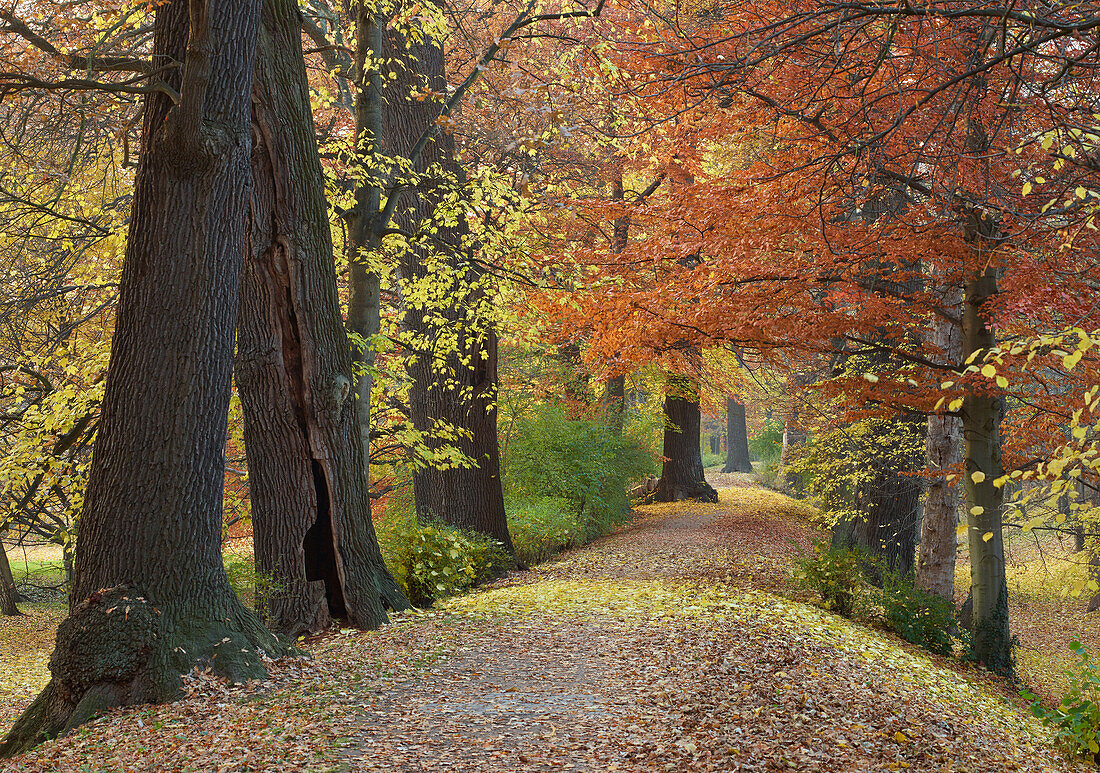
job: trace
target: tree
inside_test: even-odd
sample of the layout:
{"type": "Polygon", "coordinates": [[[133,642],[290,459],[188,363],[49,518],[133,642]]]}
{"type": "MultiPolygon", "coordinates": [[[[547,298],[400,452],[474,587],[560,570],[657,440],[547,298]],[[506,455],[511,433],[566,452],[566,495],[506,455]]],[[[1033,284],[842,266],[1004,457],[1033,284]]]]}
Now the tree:
{"type": "Polygon", "coordinates": [[[325,628],[334,617],[360,628],[374,628],[386,620],[386,611],[407,608],[407,603],[382,561],[371,520],[366,465],[353,390],[351,348],[340,312],[323,176],[313,126],[301,39],[300,14],[294,0],[264,0],[253,95],[253,182],[241,295],[236,373],[244,414],[257,571],[270,578],[273,588],[259,599],[269,627],[291,637],[325,628]]]}
{"type": "Polygon", "coordinates": [[[705,479],[700,447],[700,430],[699,383],[694,377],[671,373],[667,378],[664,406],[665,422],[663,453],[665,459],[654,497],[654,501],[669,502],[685,500],[695,500],[707,502],[718,502],[718,493],[705,479]]]}
{"type": "Polygon", "coordinates": [[[727,402],[727,430],[726,434],[727,456],[722,472],[726,473],[737,472],[753,472],[748,445],[746,417],[746,406],[733,397],[728,397],[727,402]]]}
{"type": "Polygon", "coordinates": [[[0,748],[0,756],[19,753],[114,706],[169,700],[179,694],[180,675],[199,665],[236,680],[264,674],[263,657],[288,651],[233,594],[221,558],[221,495],[227,415],[249,176],[250,97],[260,5],[258,0],[211,5],[173,0],[156,11],[154,53],[157,61],[179,61],[184,66],[164,73],[164,87],[146,98],[143,148],[132,211],[116,328],[99,430],[80,524],[70,616],[59,626],[48,685],[17,722],[0,748]]]}
{"type": "Polygon", "coordinates": [[[397,248],[404,314],[401,325],[409,351],[409,418],[427,458],[412,469],[416,513],[422,521],[435,520],[488,535],[513,552],[504,506],[496,408],[498,339],[493,320],[491,291],[476,261],[477,244],[467,222],[468,214],[455,204],[471,198],[451,133],[435,130],[446,105],[442,100],[447,91],[444,54],[440,43],[423,31],[409,31],[395,25],[384,37],[383,50],[388,72],[383,80],[382,138],[385,150],[409,170],[399,176],[400,187],[389,194],[400,199],[394,210],[394,222],[403,233],[405,243],[397,248]],[[457,450],[463,461],[452,458],[457,450]]]}
{"type": "Polygon", "coordinates": [[[18,599],[16,592],[14,579],[4,546],[0,542],[0,615],[9,616],[15,616],[20,614],[17,604],[18,599]]]}

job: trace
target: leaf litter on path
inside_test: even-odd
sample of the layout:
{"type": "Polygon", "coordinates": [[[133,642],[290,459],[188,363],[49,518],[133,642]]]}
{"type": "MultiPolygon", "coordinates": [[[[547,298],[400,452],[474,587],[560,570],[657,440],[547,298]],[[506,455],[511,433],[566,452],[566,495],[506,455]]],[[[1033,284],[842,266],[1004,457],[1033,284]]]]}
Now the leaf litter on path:
{"type": "Polygon", "coordinates": [[[770,491],[741,487],[724,489],[719,505],[674,504],[641,508],[633,524],[613,536],[425,612],[406,613],[377,633],[339,632],[311,644],[313,658],[278,661],[267,680],[234,687],[202,674],[190,677],[190,697],[173,704],[120,711],[10,763],[4,770],[232,771],[333,770],[362,771],[888,771],[1055,771],[1076,769],[1050,749],[1046,733],[1015,705],[895,640],[779,594],[787,590],[790,541],[807,546],[811,538],[802,506],[770,491]]]}

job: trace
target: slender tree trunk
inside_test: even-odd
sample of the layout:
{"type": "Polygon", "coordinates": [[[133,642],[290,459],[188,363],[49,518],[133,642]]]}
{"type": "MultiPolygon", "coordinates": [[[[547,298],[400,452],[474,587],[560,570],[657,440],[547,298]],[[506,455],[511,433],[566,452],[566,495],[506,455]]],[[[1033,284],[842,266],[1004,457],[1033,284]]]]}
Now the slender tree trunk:
{"type": "MultiPolygon", "coordinates": [[[[380,276],[368,263],[370,253],[380,247],[382,231],[387,224],[381,224],[382,187],[371,180],[356,181],[353,207],[346,215],[346,252],[349,265],[349,297],[346,327],[359,341],[354,357],[355,379],[354,396],[359,427],[364,473],[369,469],[370,435],[370,401],[373,382],[371,371],[374,362],[373,337],[380,332],[380,276]]],[[[381,69],[372,62],[381,50],[386,19],[376,16],[376,5],[362,0],[349,0],[348,6],[357,32],[352,76],[357,84],[354,109],[357,165],[366,176],[381,175],[377,162],[382,134],[382,96],[381,69]]]]}
{"type": "Polygon", "coordinates": [[[727,398],[727,430],[726,437],[727,457],[722,472],[726,473],[739,472],[752,473],[752,467],[748,445],[746,417],[746,406],[733,398],[727,398]]]}
{"type": "MultiPolygon", "coordinates": [[[[437,519],[456,527],[476,531],[500,541],[508,552],[513,552],[504,506],[496,412],[498,343],[486,278],[472,259],[475,246],[461,212],[453,225],[445,225],[437,210],[446,206],[452,185],[465,179],[452,136],[441,131],[412,163],[418,177],[414,191],[403,193],[393,221],[412,238],[399,260],[406,291],[404,327],[412,343],[409,398],[410,418],[431,452],[449,445],[474,463],[473,467],[433,463],[413,471],[416,511],[420,520],[437,519]],[[433,179],[426,173],[435,166],[450,179],[433,179]]],[[[387,153],[409,159],[416,141],[435,124],[440,109],[437,101],[412,98],[411,92],[447,93],[443,51],[431,37],[415,43],[392,31],[383,40],[384,57],[393,77],[386,77],[381,125],[387,153]]]]}
{"type": "MultiPolygon", "coordinates": [[[[930,414],[927,419],[926,450],[927,463],[933,474],[927,484],[923,508],[920,550],[915,583],[925,590],[950,601],[954,599],[954,588],[959,500],[959,489],[945,478],[948,471],[953,470],[958,463],[961,422],[956,416],[930,414]]],[[[931,343],[942,352],[942,361],[954,367],[961,363],[961,332],[956,324],[938,316],[934,318],[931,343]]],[[[959,294],[956,287],[947,305],[949,309],[959,309],[959,294]]]]}
{"type": "Polygon", "coordinates": [[[718,492],[705,481],[700,448],[700,413],[697,381],[690,376],[670,375],[667,380],[665,404],[665,424],[663,454],[666,458],[654,497],[654,501],[667,502],[686,500],[697,500],[707,502],[718,502],[718,492]]]}
{"type": "Polygon", "coordinates": [[[779,466],[780,474],[778,479],[782,484],[782,489],[796,496],[802,496],[804,489],[800,474],[788,472],[788,467],[806,441],[807,435],[800,425],[797,407],[790,411],[784,418],[784,425],[779,466]]]}
{"type": "Polygon", "coordinates": [[[100,422],[79,529],[70,615],[58,628],[49,684],[16,723],[0,749],[0,755],[11,757],[114,706],[170,700],[180,693],[180,675],[198,666],[235,680],[264,675],[263,657],[288,651],[236,597],[224,571],[221,554],[224,451],[249,179],[250,98],[260,0],[204,5],[174,0],[156,10],[154,59],[184,63],[163,75],[180,96],[178,105],[160,92],[145,99],[144,142],[130,221],[115,331],[100,422]]]}
{"type": "Polygon", "coordinates": [[[17,597],[14,578],[4,547],[0,543],[0,615],[7,616],[15,616],[21,614],[17,606],[17,597]]]}
{"type": "Polygon", "coordinates": [[[257,572],[272,586],[260,596],[258,606],[272,629],[291,637],[325,628],[334,616],[360,628],[374,628],[386,620],[386,609],[406,609],[407,603],[383,562],[372,525],[365,460],[352,386],[351,349],[340,312],[324,185],[313,126],[296,0],[265,0],[253,94],[253,186],[243,274],[237,361],[237,381],[243,406],[257,572]]]}
{"type": "Polygon", "coordinates": [[[606,380],[606,407],[608,428],[615,436],[621,436],[624,428],[625,412],[625,375],[619,375],[606,380]]]}
{"type": "MultiPolygon", "coordinates": [[[[1004,410],[1003,399],[998,395],[989,393],[988,387],[969,390],[963,406],[964,466],[963,485],[968,512],[968,535],[971,569],[973,651],[976,659],[997,674],[1010,674],[1013,669],[1008,611],[1008,600],[1001,518],[1002,490],[993,484],[1002,475],[1000,425],[1004,410]]],[[[966,283],[963,302],[963,358],[994,346],[996,337],[987,320],[987,304],[996,294],[996,268],[990,266],[978,277],[966,283]]]]}

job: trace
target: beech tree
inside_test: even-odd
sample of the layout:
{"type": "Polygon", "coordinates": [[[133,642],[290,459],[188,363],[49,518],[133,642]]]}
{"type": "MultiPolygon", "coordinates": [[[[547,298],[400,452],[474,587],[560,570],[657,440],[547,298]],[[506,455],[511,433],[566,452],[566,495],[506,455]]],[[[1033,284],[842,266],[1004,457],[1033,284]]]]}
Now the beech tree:
{"type": "Polygon", "coordinates": [[[99,430],[80,524],[70,616],[59,626],[48,685],[15,724],[0,749],[0,755],[11,757],[114,706],[169,700],[180,693],[180,675],[199,665],[236,680],[264,674],[263,657],[288,651],[237,598],[225,574],[221,558],[223,456],[249,183],[250,98],[260,1],[211,4],[173,0],[156,10],[154,53],[156,60],[181,62],[183,66],[163,73],[164,85],[146,96],[143,145],[131,217],[116,327],[99,430]]]}
{"type": "Polygon", "coordinates": [[[14,579],[4,545],[0,544],[0,615],[13,616],[20,614],[17,604],[17,597],[14,579]]]}

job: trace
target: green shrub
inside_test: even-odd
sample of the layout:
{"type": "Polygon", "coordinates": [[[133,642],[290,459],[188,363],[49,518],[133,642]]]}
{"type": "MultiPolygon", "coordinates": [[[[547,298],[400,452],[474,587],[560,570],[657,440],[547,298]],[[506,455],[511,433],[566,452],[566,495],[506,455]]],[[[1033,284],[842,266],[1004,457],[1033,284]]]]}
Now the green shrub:
{"type": "Polygon", "coordinates": [[[749,439],[748,445],[752,457],[769,464],[778,462],[782,449],[783,427],[781,422],[769,418],[765,419],[763,431],[749,439]]]}
{"type": "Polygon", "coordinates": [[[895,575],[885,575],[882,591],[883,618],[887,626],[909,641],[941,655],[949,656],[953,653],[952,632],[956,627],[954,605],[949,601],[915,586],[912,579],[895,575]]]}
{"type": "Polygon", "coordinates": [[[438,522],[418,523],[410,508],[398,506],[377,524],[378,541],[387,566],[411,603],[419,607],[428,607],[436,600],[461,593],[493,576],[509,566],[510,558],[500,543],[486,536],[459,530],[438,522]]]}
{"type": "MultiPolygon", "coordinates": [[[[653,471],[654,458],[640,438],[628,431],[622,436],[609,432],[604,425],[591,420],[569,419],[561,408],[551,406],[542,408],[517,420],[514,435],[509,441],[505,463],[505,482],[508,501],[520,503],[537,503],[539,499],[549,498],[567,502],[567,508],[579,521],[585,542],[623,522],[630,511],[628,490],[631,484],[653,471]]],[[[535,504],[536,509],[549,506],[535,504]]]]}
{"type": "Polygon", "coordinates": [[[864,585],[863,569],[869,558],[864,551],[849,549],[834,549],[825,541],[816,541],[809,553],[800,550],[800,554],[795,560],[794,579],[801,585],[819,595],[826,608],[830,609],[845,617],[851,617],[855,610],[857,601],[864,585]]]}
{"type": "Polygon", "coordinates": [[[1070,677],[1070,689],[1055,709],[1044,706],[1036,695],[1026,691],[1021,693],[1025,699],[1030,700],[1032,713],[1046,724],[1056,730],[1058,740],[1074,753],[1084,754],[1092,757],[1094,761],[1100,762],[1100,675],[1094,655],[1078,641],[1071,641],[1070,647],[1080,659],[1076,669],[1067,671],[1070,677]]]}
{"type": "Polygon", "coordinates": [[[507,508],[509,530],[518,560],[526,564],[538,563],[561,551],[583,543],[585,532],[581,519],[574,514],[568,500],[551,497],[536,497],[531,499],[509,501],[507,508]]]}

